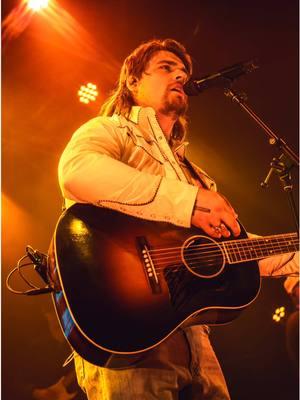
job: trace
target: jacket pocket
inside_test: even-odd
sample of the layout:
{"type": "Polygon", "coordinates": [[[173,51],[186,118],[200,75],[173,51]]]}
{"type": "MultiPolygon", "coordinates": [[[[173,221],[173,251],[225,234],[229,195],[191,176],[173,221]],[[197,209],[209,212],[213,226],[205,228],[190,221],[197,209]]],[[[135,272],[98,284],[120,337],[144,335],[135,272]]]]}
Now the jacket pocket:
{"type": "Polygon", "coordinates": [[[148,140],[143,136],[139,132],[137,133],[130,129],[128,129],[127,133],[129,137],[132,142],[132,145],[137,148],[136,149],[137,151],[142,150],[144,154],[149,156],[157,161],[162,164],[165,162],[166,158],[159,146],[155,140],[148,140]]]}

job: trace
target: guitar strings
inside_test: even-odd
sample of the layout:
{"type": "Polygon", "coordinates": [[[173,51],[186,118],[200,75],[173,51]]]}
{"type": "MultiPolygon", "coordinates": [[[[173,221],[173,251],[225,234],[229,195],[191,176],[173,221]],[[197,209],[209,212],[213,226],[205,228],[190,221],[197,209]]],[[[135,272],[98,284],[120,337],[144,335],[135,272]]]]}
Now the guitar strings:
{"type": "MultiPolygon", "coordinates": [[[[190,253],[194,254],[198,252],[197,251],[204,255],[213,255],[219,253],[225,253],[232,256],[236,255],[241,256],[246,256],[250,253],[255,251],[257,254],[258,250],[267,250],[270,246],[263,248],[259,244],[255,245],[250,248],[242,249],[242,251],[235,249],[228,249],[228,247],[225,251],[222,247],[215,244],[213,245],[206,245],[197,245],[191,246],[185,250],[185,254],[190,253]],[[209,250],[209,248],[213,248],[213,250],[209,250]]],[[[172,259],[172,257],[177,256],[179,252],[183,248],[179,247],[174,247],[174,250],[165,252],[166,251],[161,250],[160,253],[150,255],[152,259],[158,261],[172,259]]],[[[295,250],[294,247],[292,249],[288,248],[297,243],[298,242],[294,240],[286,244],[277,243],[273,243],[271,251],[286,250],[291,252],[295,250]]],[[[267,253],[268,254],[260,254],[259,257],[263,257],[271,254],[267,253]]],[[[151,249],[147,252],[151,254],[151,249]]]]}
{"type": "MultiPolygon", "coordinates": [[[[215,265],[215,258],[214,260],[210,257],[205,256],[207,257],[199,256],[201,257],[195,257],[187,259],[187,257],[185,260],[187,264],[204,263],[206,267],[210,265],[215,265]],[[212,264],[209,264],[209,261],[212,261],[212,264]]],[[[153,260],[153,264],[156,271],[163,270],[167,267],[170,268],[174,268],[174,264],[170,265],[170,264],[175,262],[175,263],[180,261],[182,266],[183,261],[180,257],[177,258],[167,262],[157,263],[153,260]],[[163,267],[160,266],[165,266],[163,267]]],[[[231,264],[233,264],[243,262],[243,260],[238,260],[232,261],[227,259],[229,258],[225,256],[225,259],[231,264]]],[[[256,260],[262,258],[260,257],[256,257],[258,258],[253,258],[250,260],[248,259],[247,261],[251,261],[256,260]]],[[[223,254],[219,253],[219,258],[223,258],[223,254]]],[[[217,256],[213,257],[216,258],[217,256]]]]}
{"type": "MultiPolygon", "coordinates": [[[[270,252],[266,253],[257,254],[257,251],[254,257],[249,257],[249,254],[238,254],[235,252],[224,252],[219,249],[215,251],[201,252],[194,251],[194,253],[189,255],[184,259],[188,260],[192,260],[200,258],[204,260],[213,257],[217,256],[224,253],[226,257],[230,263],[246,261],[250,261],[250,259],[256,259],[263,258],[267,256],[274,255],[286,252],[286,253],[295,251],[287,247],[283,248],[278,246],[272,250],[273,254],[270,254],[270,252]]],[[[176,252],[178,253],[171,256],[165,257],[152,257],[152,261],[157,265],[162,265],[174,262],[181,258],[181,253],[176,252]]]]}
{"type": "MultiPolygon", "coordinates": [[[[209,261],[213,257],[218,257],[218,256],[223,258],[225,254],[225,258],[232,264],[237,263],[244,261],[243,258],[234,260],[230,259],[226,253],[220,250],[212,252],[197,252],[184,258],[188,265],[189,263],[202,261],[203,262],[209,261]]],[[[162,265],[167,265],[174,262],[182,261],[181,256],[177,253],[177,257],[153,257],[152,260],[155,267],[162,265]]],[[[250,258],[253,260],[261,258],[271,254],[265,254],[250,258]]],[[[283,250],[282,247],[277,247],[273,250],[283,250]]],[[[290,253],[290,249],[286,248],[285,251],[290,253]]],[[[232,253],[229,255],[236,254],[236,253],[232,253]]],[[[248,258],[247,261],[251,261],[248,258]]],[[[241,257],[245,257],[244,255],[241,257]]],[[[158,270],[159,268],[155,268],[158,270]]]]}
{"type": "MultiPolygon", "coordinates": [[[[229,254],[235,254],[239,253],[241,255],[242,252],[247,253],[254,251],[261,250],[265,250],[271,247],[269,244],[264,246],[264,249],[260,244],[256,244],[252,246],[247,248],[243,247],[240,250],[239,248],[233,249],[226,248],[225,251],[222,245],[210,244],[200,244],[196,245],[192,245],[185,249],[185,253],[193,253],[198,250],[199,250],[204,254],[208,253],[212,254],[216,252],[222,251],[222,250],[229,254]],[[216,251],[204,251],[210,248],[216,249],[216,251]]],[[[169,248],[168,251],[161,250],[159,254],[151,254],[152,258],[156,257],[161,256],[160,259],[166,259],[173,255],[178,253],[179,251],[181,252],[182,247],[176,247],[172,248],[169,248]]],[[[277,250],[286,248],[291,247],[295,244],[297,244],[297,240],[293,240],[288,243],[276,243],[272,244],[272,250],[277,250]]],[[[153,253],[154,251],[149,250],[148,253],[153,253]]],[[[289,251],[294,251],[294,246],[292,250],[289,251]]]]}
{"type": "MultiPolygon", "coordinates": [[[[201,250],[200,246],[193,248],[195,249],[185,250],[184,254],[188,257],[194,256],[199,254],[210,257],[221,253],[225,253],[228,257],[229,261],[246,261],[250,258],[254,259],[287,252],[295,252],[296,248],[292,246],[294,244],[290,243],[287,245],[280,245],[282,244],[273,245],[271,249],[267,252],[268,248],[263,248],[260,246],[254,246],[251,248],[240,251],[229,249],[224,250],[218,246],[216,246],[212,249],[205,248],[205,245],[201,250]],[[254,256],[250,257],[252,253],[254,256]]],[[[172,262],[173,258],[177,259],[179,254],[180,256],[182,251],[177,250],[175,251],[166,253],[162,252],[159,254],[152,255],[151,258],[157,262],[172,262]]],[[[293,243],[295,244],[298,242],[293,243]]]]}
{"type": "MultiPolygon", "coordinates": [[[[187,264],[188,264],[190,269],[196,270],[199,269],[199,266],[192,267],[190,264],[198,264],[201,262],[205,262],[205,267],[209,267],[217,265],[216,264],[216,259],[212,260],[211,257],[203,257],[199,256],[201,257],[195,257],[188,259],[185,260],[187,264]]],[[[172,261],[175,262],[180,262],[180,264],[175,264],[169,265],[170,260],[167,264],[165,263],[167,262],[160,263],[160,265],[165,265],[164,267],[155,267],[159,264],[153,262],[153,265],[157,273],[159,271],[164,271],[165,267],[175,270],[171,272],[178,272],[179,268],[183,267],[185,265],[184,264],[181,258],[177,258],[172,261]]],[[[222,255],[222,265],[223,263],[224,258],[231,264],[235,264],[243,262],[243,259],[234,261],[228,260],[228,258],[225,254],[225,256],[223,259],[223,255],[220,251],[219,253],[221,257],[222,255]]],[[[257,257],[247,261],[259,260],[262,257],[257,257]]]]}
{"type": "MultiPolygon", "coordinates": [[[[184,254],[194,254],[201,251],[201,254],[205,254],[212,255],[220,252],[225,253],[231,255],[236,255],[244,257],[248,257],[250,254],[255,252],[257,257],[258,250],[262,250],[259,252],[264,253],[262,252],[268,248],[263,249],[262,247],[258,246],[253,246],[247,249],[242,249],[242,251],[231,250],[229,249],[224,250],[221,246],[214,246],[214,250],[205,251],[207,248],[201,249],[195,245],[193,249],[188,248],[184,250],[184,254]]],[[[181,247],[180,249],[175,251],[166,253],[162,252],[159,254],[155,254],[151,256],[153,259],[160,260],[167,260],[175,256],[180,252],[181,254],[181,247]]],[[[272,248],[266,255],[270,255],[269,253],[273,251],[277,251],[282,249],[283,251],[287,250],[289,252],[295,251],[294,246],[292,249],[288,248],[293,246],[290,242],[289,244],[283,245],[279,244],[272,246],[272,248]]],[[[260,254],[259,256],[266,256],[264,254],[260,254]]]]}
{"type": "MultiPolygon", "coordinates": [[[[268,235],[263,238],[244,239],[232,240],[225,241],[221,242],[222,244],[229,245],[233,245],[240,246],[238,245],[249,243],[249,245],[258,243],[257,244],[261,243],[269,246],[272,242],[278,239],[283,240],[291,240],[286,238],[289,236],[292,238],[295,237],[296,239],[298,238],[296,233],[292,233],[288,234],[276,235],[276,237],[272,236],[269,237],[273,239],[272,240],[268,239],[268,235]],[[279,237],[282,236],[281,238],[279,237]]],[[[180,249],[181,249],[182,245],[178,247],[162,248],[149,250],[151,253],[169,250],[180,249]]],[[[216,243],[212,242],[213,243],[208,243],[201,245],[194,245],[196,246],[216,246],[216,243]]]]}

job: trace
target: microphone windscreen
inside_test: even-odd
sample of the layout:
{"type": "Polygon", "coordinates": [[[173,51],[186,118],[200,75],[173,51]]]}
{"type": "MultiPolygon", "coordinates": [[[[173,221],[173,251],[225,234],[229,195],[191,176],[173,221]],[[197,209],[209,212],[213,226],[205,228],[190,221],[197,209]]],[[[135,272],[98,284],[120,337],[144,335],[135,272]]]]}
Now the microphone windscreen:
{"type": "Polygon", "coordinates": [[[199,93],[199,91],[195,82],[193,82],[195,81],[191,79],[185,83],[183,87],[183,89],[186,95],[191,96],[197,96],[199,93]]]}

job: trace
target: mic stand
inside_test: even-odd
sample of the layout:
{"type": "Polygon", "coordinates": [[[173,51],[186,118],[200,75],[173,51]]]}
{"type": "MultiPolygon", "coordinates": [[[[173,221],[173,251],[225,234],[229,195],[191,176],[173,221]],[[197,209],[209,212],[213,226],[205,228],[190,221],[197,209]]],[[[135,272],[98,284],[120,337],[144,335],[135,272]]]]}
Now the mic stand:
{"type": "Polygon", "coordinates": [[[274,157],[270,164],[271,167],[265,179],[260,185],[265,188],[268,187],[268,183],[270,178],[273,173],[276,173],[279,177],[281,185],[286,194],[287,194],[297,232],[299,232],[299,221],[296,204],[294,199],[292,190],[293,188],[291,174],[292,167],[299,166],[299,158],[295,152],[289,147],[285,141],[277,136],[254,112],[245,102],[247,100],[247,96],[243,93],[236,93],[230,88],[225,88],[224,93],[227,97],[231,98],[232,101],[238,103],[243,110],[264,130],[269,138],[269,144],[279,149],[282,153],[279,157],[274,157]]]}

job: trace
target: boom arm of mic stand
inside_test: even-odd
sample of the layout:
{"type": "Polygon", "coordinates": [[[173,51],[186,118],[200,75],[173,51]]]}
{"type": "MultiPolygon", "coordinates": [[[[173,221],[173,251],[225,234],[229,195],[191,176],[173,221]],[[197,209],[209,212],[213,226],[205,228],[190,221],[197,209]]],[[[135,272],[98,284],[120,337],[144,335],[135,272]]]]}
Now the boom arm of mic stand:
{"type": "Polygon", "coordinates": [[[246,98],[245,94],[239,94],[234,92],[231,87],[224,89],[224,95],[232,99],[232,101],[238,103],[243,110],[264,130],[269,138],[269,144],[278,148],[282,153],[279,159],[273,158],[271,164],[270,162],[271,167],[265,179],[261,184],[262,187],[268,187],[268,182],[273,172],[276,172],[279,176],[283,189],[287,193],[297,231],[299,231],[299,220],[297,210],[292,191],[291,176],[291,169],[295,166],[299,166],[299,156],[289,147],[285,141],[277,136],[254,112],[245,102],[246,98]]]}

